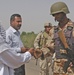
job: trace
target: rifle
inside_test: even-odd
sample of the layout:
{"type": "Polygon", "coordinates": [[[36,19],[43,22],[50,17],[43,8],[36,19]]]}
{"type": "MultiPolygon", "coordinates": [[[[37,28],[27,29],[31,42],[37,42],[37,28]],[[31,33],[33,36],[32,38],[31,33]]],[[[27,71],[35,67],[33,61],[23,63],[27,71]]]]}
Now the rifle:
{"type": "Polygon", "coordinates": [[[68,57],[68,61],[65,62],[63,68],[63,69],[66,74],[67,70],[67,68],[68,68],[71,61],[74,66],[74,54],[71,49],[70,49],[68,45],[64,34],[62,30],[61,29],[58,33],[59,36],[61,41],[62,42],[64,46],[66,51],[67,51],[67,54],[64,54],[68,57]]]}

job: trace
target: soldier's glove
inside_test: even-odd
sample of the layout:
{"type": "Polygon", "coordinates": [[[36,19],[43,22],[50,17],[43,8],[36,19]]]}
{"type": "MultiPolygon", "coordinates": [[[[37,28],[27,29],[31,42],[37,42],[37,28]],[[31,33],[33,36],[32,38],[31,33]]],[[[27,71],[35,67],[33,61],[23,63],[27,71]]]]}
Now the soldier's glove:
{"type": "Polygon", "coordinates": [[[34,56],[36,59],[40,58],[43,52],[41,51],[43,50],[37,49],[34,51],[34,56]]]}

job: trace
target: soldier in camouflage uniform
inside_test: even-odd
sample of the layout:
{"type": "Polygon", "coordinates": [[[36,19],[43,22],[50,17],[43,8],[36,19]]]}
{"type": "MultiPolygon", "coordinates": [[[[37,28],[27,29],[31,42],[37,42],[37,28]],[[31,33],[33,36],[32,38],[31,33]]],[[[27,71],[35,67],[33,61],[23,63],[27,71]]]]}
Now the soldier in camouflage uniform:
{"type": "Polygon", "coordinates": [[[50,45],[54,46],[52,45],[54,44],[50,44],[52,40],[53,36],[53,28],[51,24],[52,23],[45,23],[44,26],[45,30],[40,32],[37,36],[34,42],[34,47],[37,49],[39,49],[43,51],[43,56],[39,59],[40,69],[40,75],[49,75],[49,70],[51,63],[51,61],[52,57],[51,59],[52,55],[51,53],[50,55],[50,49],[48,48],[50,45]]]}
{"type": "Polygon", "coordinates": [[[55,50],[56,55],[55,58],[56,58],[54,64],[54,74],[52,75],[74,75],[74,71],[72,65],[73,65],[72,62],[68,65],[70,67],[67,68],[67,72],[65,72],[63,67],[64,67],[65,62],[69,60],[67,59],[70,57],[66,56],[66,52],[67,53],[65,48],[61,40],[60,39],[59,35],[58,34],[59,31],[62,30],[65,36],[67,43],[69,47],[72,51],[74,54],[74,23],[68,18],[67,18],[66,14],[70,13],[69,12],[69,10],[67,6],[64,2],[57,2],[55,3],[51,6],[50,11],[51,15],[54,17],[55,21],[56,21],[60,22],[57,24],[59,25],[55,27],[54,30],[54,36],[55,44],[54,42],[55,46],[54,48],[55,50]]]}

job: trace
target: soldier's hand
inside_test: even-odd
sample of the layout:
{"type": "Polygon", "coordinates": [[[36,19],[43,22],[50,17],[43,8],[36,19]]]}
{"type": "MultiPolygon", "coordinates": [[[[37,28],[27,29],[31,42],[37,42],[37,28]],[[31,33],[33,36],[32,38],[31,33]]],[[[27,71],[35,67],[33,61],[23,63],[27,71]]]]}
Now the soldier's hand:
{"type": "Polygon", "coordinates": [[[21,52],[23,53],[29,50],[29,48],[21,47],[21,52]]]}
{"type": "Polygon", "coordinates": [[[34,48],[30,48],[28,51],[30,52],[33,57],[34,55],[34,50],[35,52],[34,48]]]}

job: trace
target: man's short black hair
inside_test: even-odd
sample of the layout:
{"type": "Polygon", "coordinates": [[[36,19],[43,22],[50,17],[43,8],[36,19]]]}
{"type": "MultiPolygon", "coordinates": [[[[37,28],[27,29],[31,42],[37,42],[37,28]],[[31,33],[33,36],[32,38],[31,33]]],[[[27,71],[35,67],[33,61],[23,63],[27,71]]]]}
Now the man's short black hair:
{"type": "Polygon", "coordinates": [[[16,18],[14,17],[20,17],[21,19],[21,15],[19,14],[14,14],[10,17],[10,21],[12,21],[16,18]]]}

